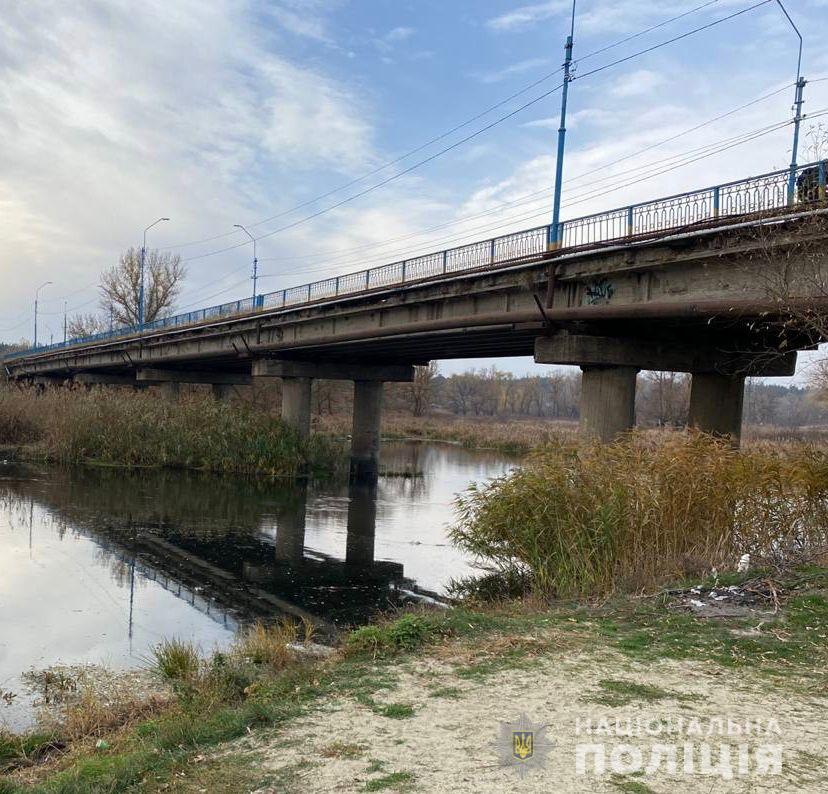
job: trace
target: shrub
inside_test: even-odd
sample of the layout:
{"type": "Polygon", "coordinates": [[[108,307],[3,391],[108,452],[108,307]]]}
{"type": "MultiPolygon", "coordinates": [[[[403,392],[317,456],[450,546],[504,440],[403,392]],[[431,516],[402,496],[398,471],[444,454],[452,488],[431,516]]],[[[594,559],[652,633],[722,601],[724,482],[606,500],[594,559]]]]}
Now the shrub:
{"type": "Polygon", "coordinates": [[[234,648],[235,653],[244,661],[248,661],[256,665],[267,665],[276,669],[283,669],[293,658],[293,654],[287,646],[297,641],[297,626],[291,621],[286,619],[275,625],[265,625],[259,622],[242,630],[237,638],[234,648]]]}
{"type": "Polygon", "coordinates": [[[164,640],[153,649],[156,669],[166,678],[172,681],[192,681],[198,676],[201,664],[201,660],[197,649],[190,643],[174,638],[164,640]]]}
{"type": "Polygon", "coordinates": [[[470,488],[457,499],[458,519],[450,534],[454,543],[476,556],[487,570],[518,580],[528,572],[540,594],[574,596],[646,588],[702,570],[733,568],[743,553],[749,553],[755,563],[778,565],[800,561],[828,543],[828,457],[805,446],[737,451],[702,434],[677,434],[658,439],[634,435],[613,445],[574,446],[560,442],[535,452],[522,469],[483,486],[470,488]]]}
{"type": "Polygon", "coordinates": [[[244,404],[217,401],[207,396],[189,395],[174,403],[152,394],[98,389],[89,392],[74,390],[50,390],[38,396],[34,389],[0,388],[0,444],[38,443],[43,459],[62,464],[76,464],[90,461],[119,466],[147,466],[202,469],[223,472],[294,476],[305,471],[330,471],[344,463],[342,442],[319,436],[303,441],[289,428],[266,412],[244,404]]]}

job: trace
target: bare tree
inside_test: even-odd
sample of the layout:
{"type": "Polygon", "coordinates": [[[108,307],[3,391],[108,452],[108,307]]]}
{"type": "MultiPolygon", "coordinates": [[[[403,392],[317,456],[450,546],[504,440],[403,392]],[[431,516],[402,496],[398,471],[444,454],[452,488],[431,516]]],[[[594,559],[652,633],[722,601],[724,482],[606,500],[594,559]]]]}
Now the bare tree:
{"type": "MultiPolygon", "coordinates": [[[[100,287],[102,311],[108,313],[111,307],[115,325],[135,325],[139,323],[140,268],[141,254],[139,249],[131,248],[122,255],[118,264],[102,274],[100,287]]],[[[181,284],[187,273],[179,255],[160,252],[153,250],[145,253],[145,286],[144,321],[150,322],[170,312],[180,292],[181,284]]]]}
{"type": "Polygon", "coordinates": [[[410,384],[410,399],[411,411],[414,416],[422,416],[427,413],[431,404],[433,385],[434,379],[438,373],[438,367],[436,362],[430,362],[428,365],[415,367],[414,381],[410,384]]]}
{"type": "Polygon", "coordinates": [[[818,161],[828,157],[828,126],[820,122],[815,125],[811,125],[806,133],[806,150],[809,161],[818,161]]]}
{"type": "Polygon", "coordinates": [[[106,318],[91,314],[79,314],[73,317],[69,318],[67,328],[68,337],[73,339],[91,336],[109,329],[108,311],[106,318]]]}
{"type": "Polygon", "coordinates": [[[640,417],[659,426],[681,426],[685,421],[689,405],[690,377],[681,373],[658,371],[651,371],[644,374],[640,396],[640,417]]]}

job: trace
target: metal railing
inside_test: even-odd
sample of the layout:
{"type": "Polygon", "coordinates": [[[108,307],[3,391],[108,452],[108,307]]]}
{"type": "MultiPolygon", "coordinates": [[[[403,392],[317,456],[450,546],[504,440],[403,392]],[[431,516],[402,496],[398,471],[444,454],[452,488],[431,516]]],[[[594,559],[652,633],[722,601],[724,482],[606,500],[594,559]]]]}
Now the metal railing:
{"type": "MultiPolygon", "coordinates": [[[[295,307],[462,272],[489,268],[522,259],[539,256],[547,252],[550,226],[542,226],[474,243],[257,296],[159,319],[142,325],[128,326],[10,354],[6,358],[81,345],[258,312],[295,307]]],[[[828,160],[801,166],[797,169],[795,196],[790,201],[787,190],[790,168],[564,221],[562,225],[562,250],[585,247],[676,230],[718,220],[788,209],[795,211],[826,200],[826,175],[828,160]]]]}

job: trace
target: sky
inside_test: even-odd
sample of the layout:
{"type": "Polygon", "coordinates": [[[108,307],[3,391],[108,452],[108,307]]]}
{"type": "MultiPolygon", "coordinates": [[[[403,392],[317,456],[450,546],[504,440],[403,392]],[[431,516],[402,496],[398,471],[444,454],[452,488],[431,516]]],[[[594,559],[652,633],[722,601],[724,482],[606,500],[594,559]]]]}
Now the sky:
{"type": "MultiPolygon", "coordinates": [[[[64,314],[97,311],[97,277],[131,246],[140,246],[144,228],[162,215],[171,218],[148,231],[148,246],[181,254],[189,270],[177,309],[181,311],[250,296],[251,243],[232,225],[245,224],[259,239],[260,293],[546,223],[550,217],[560,96],[558,91],[410,173],[397,174],[557,86],[571,7],[565,0],[524,4],[502,0],[125,0],[6,0],[0,24],[0,341],[32,339],[34,293],[41,283],[39,339],[62,339],[64,314]],[[451,134],[452,129],[535,82],[535,87],[451,134]],[[390,176],[390,183],[357,197],[390,176]]],[[[567,218],[784,167],[791,161],[791,125],[674,169],[671,158],[790,119],[798,42],[778,6],[771,2],[693,36],[641,55],[635,53],[751,5],[751,0],[718,0],[641,36],[638,32],[702,5],[704,0],[645,2],[641,0],[585,0],[578,5],[575,32],[576,79],[571,83],[562,217],[567,218]],[[597,173],[617,188],[594,191],[597,173]],[[629,55],[623,63],[587,74],[629,55]]],[[[828,112],[828,59],[823,39],[828,0],[789,0],[787,7],[804,36],[805,112],[828,112]]],[[[519,373],[545,371],[529,359],[443,362],[443,373],[492,364],[519,373]]],[[[799,161],[808,160],[806,135],[799,161]]]]}

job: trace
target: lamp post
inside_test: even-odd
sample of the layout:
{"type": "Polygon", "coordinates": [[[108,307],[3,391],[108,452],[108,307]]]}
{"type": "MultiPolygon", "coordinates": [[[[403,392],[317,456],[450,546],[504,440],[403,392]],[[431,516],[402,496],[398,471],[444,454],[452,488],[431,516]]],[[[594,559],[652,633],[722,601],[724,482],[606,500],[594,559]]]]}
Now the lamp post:
{"type": "Polygon", "coordinates": [[[792,155],[787,190],[787,200],[789,206],[794,204],[799,136],[802,117],[803,93],[807,81],[801,75],[801,70],[803,43],[803,37],[787,11],[781,0],[776,0],[799,40],[799,44],[797,64],[797,73],[795,87],[795,97],[794,106],[795,110],[792,155]]]}
{"type": "Polygon", "coordinates": [[[34,340],[33,347],[37,349],[37,324],[38,310],[39,292],[45,287],[49,285],[53,285],[51,281],[47,281],[40,285],[36,290],[34,306],[34,340]]]}
{"type": "Polygon", "coordinates": [[[249,237],[253,244],[253,269],[252,273],[253,289],[253,308],[256,308],[257,286],[257,265],[258,263],[256,249],[256,239],[242,224],[234,224],[234,228],[237,228],[241,230],[249,237]]]}
{"type": "Polygon", "coordinates": [[[555,250],[561,246],[560,212],[566,128],[566,117],[568,93],[568,86],[572,79],[571,72],[576,0],[573,0],[570,33],[566,41],[565,47],[564,78],[562,88],[562,97],[560,123],[558,134],[556,168],[552,223],[549,230],[548,249],[555,250]]]}
{"type": "Polygon", "coordinates": [[[169,221],[170,219],[166,217],[162,217],[157,220],[145,228],[143,235],[143,242],[141,250],[140,265],[140,275],[139,298],[138,314],[139,326],[143,326],[145,313],[145,280],[144,276],[147,232],[156,225],[163,221],[169,221]]]}

